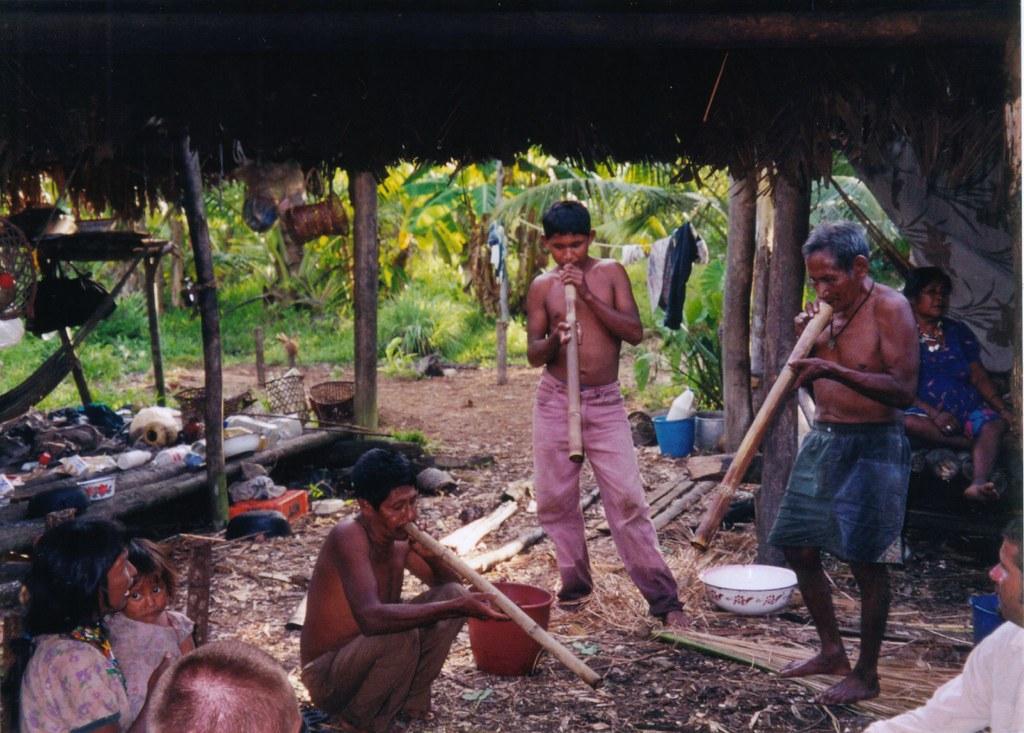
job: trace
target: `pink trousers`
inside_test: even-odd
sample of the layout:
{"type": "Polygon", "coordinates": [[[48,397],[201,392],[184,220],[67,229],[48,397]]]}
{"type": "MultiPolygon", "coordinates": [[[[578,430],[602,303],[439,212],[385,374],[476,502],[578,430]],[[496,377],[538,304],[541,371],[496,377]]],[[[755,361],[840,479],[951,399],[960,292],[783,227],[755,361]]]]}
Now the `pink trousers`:
{"type": "MultiPolygon", "coordinates": [[[[581,389],[581,417],[584,452],[595,474],[611,534],[628,574],[649,604],[651,613],[657,617],[681,608],[677,585],[658,548],[656,532],[650,517],[628,421],[618,383],[581,389]]],[[[570,600],[587,595],[593,586],[585,537],[584,519],[580,507],[579,476],[581,465],[568,460],[567,387],[545,370],[538,385],[533,416],[534,484],[540,523],[554,544],[562,585],[559,595],[560,600],[570,600]]]]}

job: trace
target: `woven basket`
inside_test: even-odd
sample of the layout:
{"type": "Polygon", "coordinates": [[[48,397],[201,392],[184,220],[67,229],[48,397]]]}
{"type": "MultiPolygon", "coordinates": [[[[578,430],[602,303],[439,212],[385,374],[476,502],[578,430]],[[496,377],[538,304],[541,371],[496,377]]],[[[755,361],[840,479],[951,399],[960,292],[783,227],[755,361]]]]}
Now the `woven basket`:
{"type": "Polygon", "coordinates": [[[346,381],[330,381],[317,384],[310,388],[309,395],[310,402],[319,422],[324,423],[342,423],[351,420],[353,415],[355,387],[354,382],[346,381]]]}
{"type": "Polygon", "coordinates": [[[305,394],[303,374],[287,374],[281,377],[266,382],[266,390],[271,409],[274,414],[285,415],[297,414],[304,423],[308,418],[308,407],[305,394]]]}
{"type": "MultiPolygon", "coordinates": [[[[205,387],[185,388],[172,396],[179,403],[183,422],[187,422],[192,418],[202,419],[205,413],[206,393],[205,387]]],[[[246,390],[238,395],[224,399],[223,413],[224,417],[236,414],[255,403],[256,399],[250,390],[246,390]]]]}

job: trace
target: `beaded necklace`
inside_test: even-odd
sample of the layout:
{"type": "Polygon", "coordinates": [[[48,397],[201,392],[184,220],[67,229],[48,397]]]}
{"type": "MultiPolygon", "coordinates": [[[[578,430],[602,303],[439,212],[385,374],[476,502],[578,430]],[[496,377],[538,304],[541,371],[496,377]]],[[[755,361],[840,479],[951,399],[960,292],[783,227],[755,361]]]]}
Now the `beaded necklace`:
{"type": "Polygon", "coordinates": [[[942,348],[944,344],[944,335],[941,321],[937,322],[933,333],[929,333],[924,330],[922,324],[918,323],[919,339],[921,344],[924,345],[928,352],[934,353],[942,348]]]}
{"type": "Polygon", "coordinates": [[[89,644],[99,650],[110,663],[107,674],[118,678],[127,693],[127,684],[125,676],[116,657],[113,652],[109,639],[102,624],[98,623],[91,625],[80,625],[67,634],[72,639],[89,644]]]}

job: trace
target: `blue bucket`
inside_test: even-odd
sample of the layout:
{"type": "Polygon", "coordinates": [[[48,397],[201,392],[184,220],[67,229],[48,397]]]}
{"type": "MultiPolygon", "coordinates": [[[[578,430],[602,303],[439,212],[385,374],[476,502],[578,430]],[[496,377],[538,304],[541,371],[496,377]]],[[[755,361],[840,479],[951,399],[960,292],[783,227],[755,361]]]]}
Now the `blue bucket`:
{"type": "Polygon", "coordinates": [[[657,440],[661,454],[673,457],[683,457],[689,455],[692,451],[694,446],[695,424],[695,419],[691,417],[686,419],[669,421],[665,416],[656,416],[653,420],[657,440]]]}
{"type": "Polygon", "coordinates": [[[973,639],[975,646],[979,643],[988,635],[1001,625],[1004,621],[998,610],[998,596],[994,594],[970,595],[969,603],[972,609],[973,639]]]}

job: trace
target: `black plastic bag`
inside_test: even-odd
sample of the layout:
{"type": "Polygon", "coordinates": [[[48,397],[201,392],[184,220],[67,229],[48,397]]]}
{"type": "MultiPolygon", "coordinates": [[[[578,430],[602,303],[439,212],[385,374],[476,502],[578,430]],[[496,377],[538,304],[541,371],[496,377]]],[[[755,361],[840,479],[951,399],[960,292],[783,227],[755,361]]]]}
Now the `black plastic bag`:
{"type": "MultiPolygon", "coordinates": [[[[77,277],[66,277],[58,266],[53,275],[41,279],[37,285],[34,301],[26,323],[26,329],[37,336],[62,328],[82,325],[91,318],[109,293],[105,288],[90,277],[76,272],[77,277]]],[[[112,302],[110,312],[115,308],[112,302]]]]}

